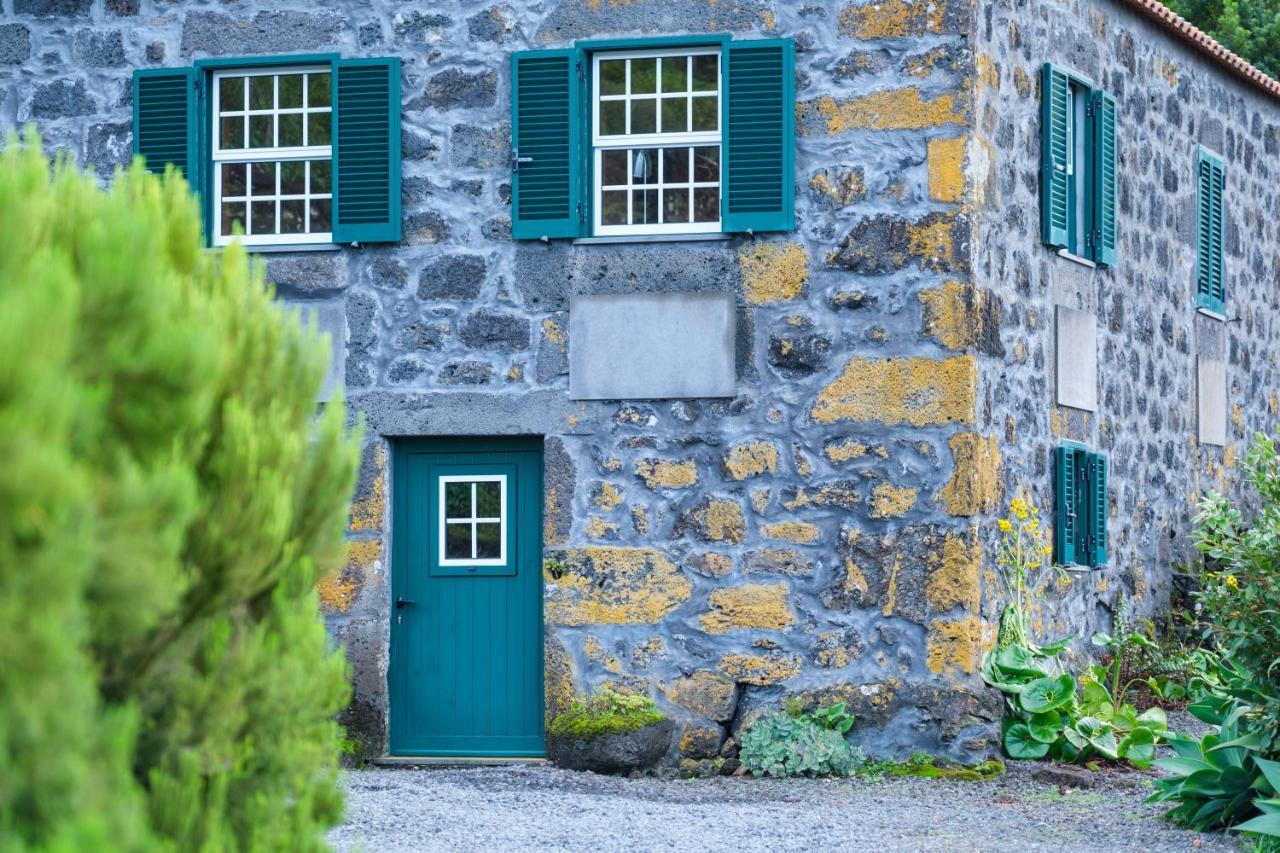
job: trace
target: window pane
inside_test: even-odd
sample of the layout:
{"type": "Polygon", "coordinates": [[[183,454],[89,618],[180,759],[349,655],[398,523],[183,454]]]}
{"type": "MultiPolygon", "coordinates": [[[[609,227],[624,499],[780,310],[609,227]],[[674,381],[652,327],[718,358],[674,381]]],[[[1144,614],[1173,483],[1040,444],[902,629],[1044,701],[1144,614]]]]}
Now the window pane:
{"type": "Polygon", "coordinates": [[[688,132],[688,118],[687,99],[683,97],[662,99],[661,133],[688,132]]]}
{"type": "Polygon", "coordinates": [[[663,183],[687,183],[689,179],[689,149],[681,147],[663,149],[663,183]]]}
{"type": "Polygon", "coordinates": [[[249,117],[250,125],[250,148],[274,147],[274,140],[273,115],[253,115],[249,117]]]}
{"type": "Polygon", "coordinates": [[[653,58],[631,60],[631,67],[630,94],[647,94],[656,92],[657,61],[653,58]]]}
{"type": "Polygon", "coordinates": [[[501,516],[501,484],[496,481],[481,481],[476,484],[476,518],[496,518],[501,516]]]}
{"type": "Polygon", "coordinates": [[[624,150],[607,150],[602,152],[602,186],[627,185],[627,170],[628,152],[624,150]]]}
{"type": "Polygon", "coordinates": [[[499,558],[501,553],[501,544],[500,540],[501,532],[500,524],[476,524],[476,543],[477,547],[476,554],[477,558],[494,559],[499,558]]]}
{"type": "Polygon", "coordinates": [[[473,517],[471,505],[471,482],[446,482],[445,487],[445,504],[446,518],[469,518],[473,517]]]}
{"type": "Polygon", "coordinates": [[[251,176],[252,194],[256,196],[272,195],[276,194],[276,180],[275,171],[277,163],[272,162],[254,163],[250,166],[251,176]]]}
{"type": "Polygon", "coordinates": [[[631,101],[631,122],[630,133],[634,134],[651,133],[656,133],[656,99],[645,98],[631,101]]]}
{"type": "Polygon", "coordinates": [[[301,195],[306,193],[306,161],[285,161],[280,164],[280,190],[282,195],[301,195]]]}
{"type": "Polygon", "coordinates": [[[244,118],[240,116],[233,117],[223,117],[220,122],[221,132],[220,147],[224,149],[238,149],[244,147],[244,118]]]}
{"type": "Polygon", "coordinates": [[[303,145],[303,115],[299,113],[286,113],[279,116],[279,135],[278,146],[283,147],[297,147],[303,145]]]}
{"type": "Polygon", "coordinates": [[[693,91],[718,91],[718,55],[712,54],[694,56],[692,61],[693,69],[693,91]]]}
{"type": "Polygon", "coordinates": [[[303,104],[303,75],[299,74],[280,75],[278,92],[279,98],[278,107],[282,109],[291,108],[301,108],[303,104]]]}
{"type": "Polygon", "coordinates": [[[625,60],[605,60],[600,62],[600,77],[601,95],[618,95],[625,94],[625,60]]]}
{"type": "Polygon", "coordinates": [[[304,233],[306,229],[306,201],[300,200],[286,200],[281,202],[281,233],[293,234],[304,233]]]}
{"type": "Polygon", "coordinates": [[[632,224],[658,224],[659,217],[658,190],[633,190],[633,197],[632,224]]]}
{"type": "Polygon", "coordinates": [[[330,121],[331,113],[308,113],[308,121],[307,146],[323,146],[331,144],[330,121]]]}
{"type": "Polygon", "coordinates": [[[310,201],[310,226],[309,230],[313,233],[323,233],[331,231],[331,203],[329,199],[319,199],[310,201]]]}
{"type": "Polygon", "coordinates": [[[308,89],[307,98],[309,107],[328,107],[331,103],[331,88],[330,73],[314,73],[308,75],[308,89]]]}
{"type": "Polygon", "coordinates": [[[471,543],[472,529],[471,524],[450,524],[446,526],[445,549],[445,558],[450,559],[472,559],[471,543]]]}
{"type": "Polygon", "coordinates": [[[678,57],[664,57],[661,61],[661,92],[685,92],[688,88],[688,78],[687,71],[688,57],[682,56],[678,57]]]}
{"type": "Polygon", "coordinates": [[[322,194],[331,192],[331,162],[326,160],[312,160],[310,164],[310,192],[314,194],[322,194]]]}
{"type": "Polygon", "coordinates": [[[602,201],[601,220],[603,225],[625,225],[627,221],[627,191],[602,192],[602,201]]]}
{"type": "Polygon", "coordinates": [[[220,79],[219,88],[219,107],[221,111],[238,111],[244,109],[244,77],[225,77],[220,79]]]}
{"type": "Polygon", "coordinates": [[[237,232],[243,234],[245,230],[245,212],[246,206],[244,202],[222,203],[221,226],[221,234],[230,235],[237,232]]]}
{"type": "Polygon", "coordinates": [[[251,211],[252,215],[251,234],[271,234],[276,232],[275,221],[276,204],[272,201],[251,203],[251,211]]]}
{"type": "Polygon", "coordinates": [[[626,133],[625,117],[626,101],[606,101],[600,103],[600,135],[617,135],[626,133]]]}
{"type": "Polygon", "coordinates": [[[694,162],[694,174],[693,181],[698,182],[720,182],[719,154],[720,150],[716,145],[693,148],[694,162]]]}
{"type": "Polygon", "coordinates": [[[689,222],[689,191],[685,189],[677,190],[664,190],[664,222],[689,222]]]}
{"type": "Polygon", "coordinates": [[[250,108],[256,110],[272,109],[274,105],[274,77],[270,75],[259,75],[250,77],[250,108]]]}
{"type": "Polygon", "coordinates": [[[717,222],[720,218],[719,188],[699,188],[694,190],[694,221],[699,222],[717,222]]]}
{"type": "Polygon", "coordinates": [[[693,97],[693,109],[692,122],[694,131],[715,131],[718,126],[718,97],[713,96],[693,97]]]}
{"type": "Polygon", "coordinates": [[[246,193],[246,166],[242,164],[223,164],[221,168],[222,172],[221,179],[222,186],[221,191],[223,197],[243,197],[246,193]]]}
{"type": "Polygon", "coordinates": [[[658,172],[657,163],[658,149],[635,149],[631,178],[633,184],[649,184],[658,183],[658,172]]]}

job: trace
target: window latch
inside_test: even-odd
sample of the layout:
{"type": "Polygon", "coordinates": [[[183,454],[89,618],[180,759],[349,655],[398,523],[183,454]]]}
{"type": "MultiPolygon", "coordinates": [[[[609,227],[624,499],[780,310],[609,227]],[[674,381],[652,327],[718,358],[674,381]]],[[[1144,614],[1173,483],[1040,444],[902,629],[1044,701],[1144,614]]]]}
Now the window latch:
{"type": "Polygon", "coordinates": [[[518,148],[512,148],[512,171],[518,174],[520,165],[523,163],[534,163],[534,158],[530,156],[520,156],[519,153],[518,148]]]}

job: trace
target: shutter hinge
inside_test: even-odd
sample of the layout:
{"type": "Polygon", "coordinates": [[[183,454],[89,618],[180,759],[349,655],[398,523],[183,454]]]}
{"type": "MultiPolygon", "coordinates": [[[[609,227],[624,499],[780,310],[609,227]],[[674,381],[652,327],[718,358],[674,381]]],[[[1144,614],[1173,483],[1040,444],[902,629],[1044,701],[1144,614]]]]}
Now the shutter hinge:
{"type": "Polygon", "coordinates": [[[585,81],[585,71],[584,64],[580,60],[576,62],[576,69],[579,82],[585,81]]]}
{"type": "Polygon", "coordinates": [[[518,173],[520,165],[523,163],[530,163],[534,162],[534,158],[529,156],[520,156],[518,147],[512,147],[512,169],[513,173],[518,173]]]}
{"type": "Polygon", "coordinates": [[[198,95],[203,96],[204,90],[203,81],[201,75],[197,74],[193,76],[193,87],[198,95]]]}
{"type": "Polygon", "coordinates": [[[576,209],[577,209],[578,219],[579,223],[586,223],[586,212],[585,207],[582,202],[577,202],[576,209]]]}

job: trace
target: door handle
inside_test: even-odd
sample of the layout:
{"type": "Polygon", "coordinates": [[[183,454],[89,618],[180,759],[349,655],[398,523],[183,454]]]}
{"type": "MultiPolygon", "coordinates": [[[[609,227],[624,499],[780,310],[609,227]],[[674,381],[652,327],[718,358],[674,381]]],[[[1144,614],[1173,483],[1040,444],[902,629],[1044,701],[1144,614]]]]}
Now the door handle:
{"type": "Polygon", "coordinates": [[[397,597],[395,604],[397,610],[401,609],[406,606],[416,606],[416,601],[406,599],[402,597],[397,597]]]}

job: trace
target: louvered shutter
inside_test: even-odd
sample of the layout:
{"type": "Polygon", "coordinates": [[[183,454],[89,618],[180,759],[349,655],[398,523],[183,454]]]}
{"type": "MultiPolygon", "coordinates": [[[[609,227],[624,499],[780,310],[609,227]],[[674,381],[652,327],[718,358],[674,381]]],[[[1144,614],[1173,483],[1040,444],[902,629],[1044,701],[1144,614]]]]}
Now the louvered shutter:
{"type": "Polygon", "coordinates": [[[1103,266],[1114,266],[1116,258],[1116,169],[1117,161],[1115,124],[1116,120],[1116,102],[1110,94],[1097,91],[1094,95],[1094,145],[1095,149],[1094,172],[1094,220],[1096,232],[1094,261],[1103,266]]]}
{"type": "Polygon", "coordinates": [[[1068,233],[1070,193],[1068,177],[1069,139],[1069,82],[1066,73],[1047,62],[1042,69],[1042,238],[1044,243],[1057,247],[1068,247],[1068,233]]]}
{"type": "Polygon", "coordinates": [[[398,58],[341,59],[334,63],[333,87],[334,121],[333,151],[334,165],[334,242],[397,242],[401,237],[400,64],[398,58]]]}
{"type": "Polygon", "coordinates": [[[1105,456],[1095,453],[1088,455],[1089,465],[1089,493],[1088,498],[1089,510],[1089,564],[1095,567],[1106,566],[1108,555],[1108,479],[1107,460],[1105,456]]]}
{"type": "Polygon", "coordinates": [[[795,229],[794,204],[794,45],[788,38],[726,43],[722,59],[722,78],[725,96],[722,112],[724,152],[722,214],[724,232],[790,231],[795,229]]]}
{"type": "Polygon", "coordinates": [[[1225,174],[1222,161],[1202,149],[1197,158],[1197,305],[1219,313],[1225,310],[1225,288],[1223,256],[1223,234],[1225,174]]]}
{"type": "Polygon", "coordinates": [[[1076,448],[1064,446],[1055,449],[1055,490],[1056,496],[1054,541],[1055,549],[1055,562],[1064,565],[1073,565],[1076,561],[1076,541],[1078,533],[1078,512],[1079,504],[1077,492],[1078,480],[1076,448]]]}
{"type": "Polygon", "coordinates": [[[195,77],[194,68],[180,69],[151,69],[135,71],[133,77],[133,116],[134,120],[133,153],[144,158],[147,171],[162,175],[167,164],[173,164],[198,190],[197,119],[195,77]]]}
{"type": "Polygon", "coordinates": [[[581,138],[585,131],[579,124],[580,99],[579,54],[576,49],[515,52],[512,57],[512,134],[513,156],[512,196],[512,234],[515,239],[571,238],[582,236],[586,218],[582,189],[581,138]]]}

